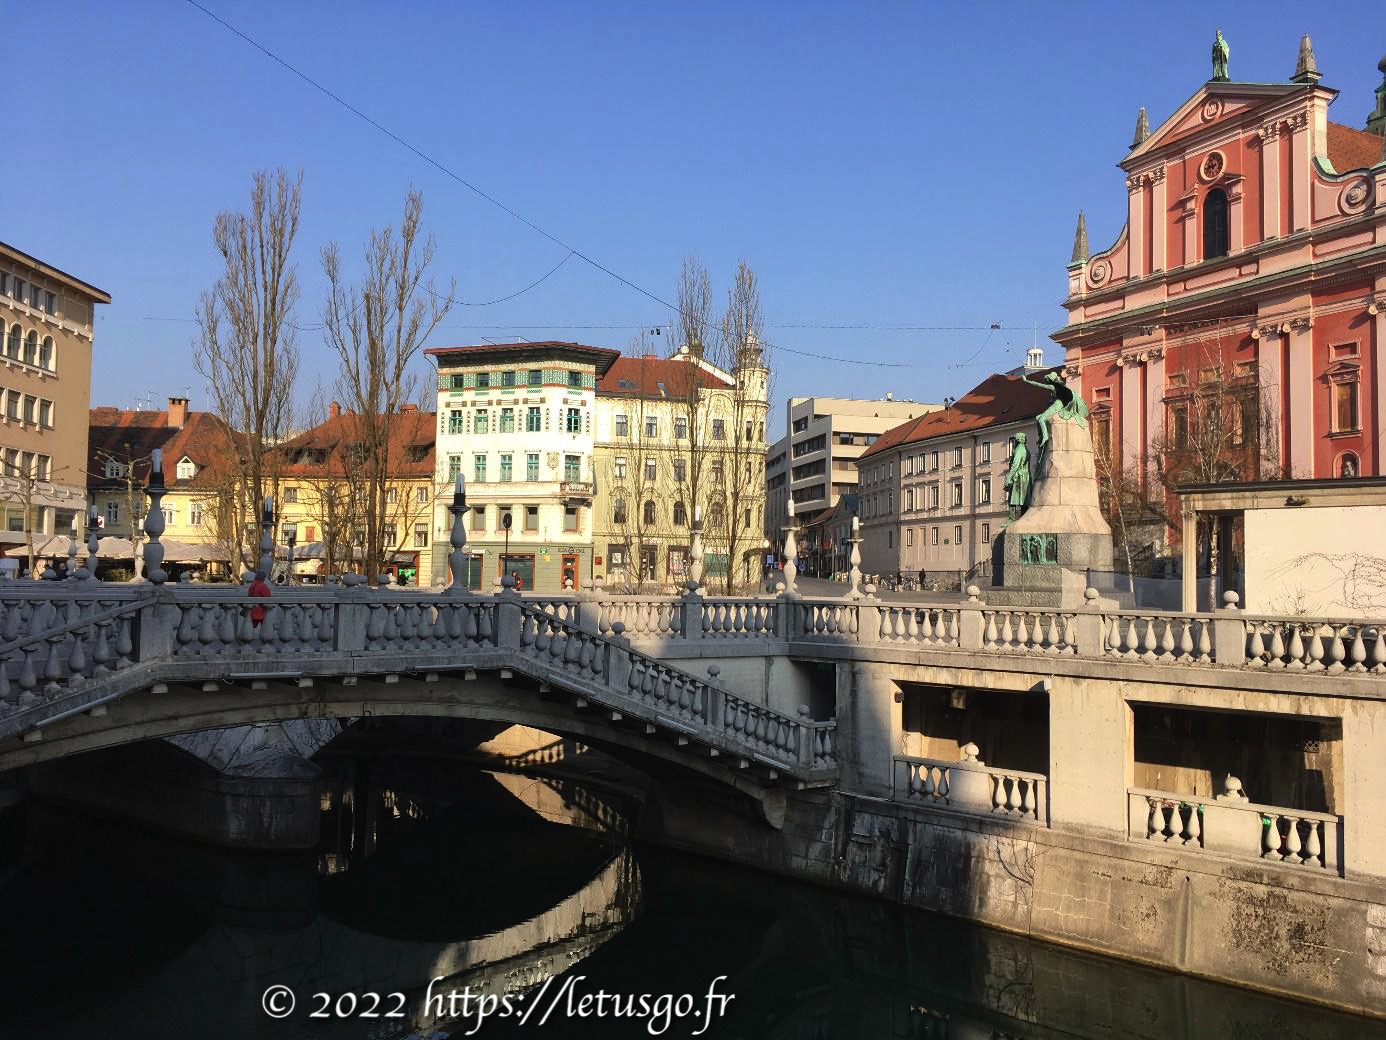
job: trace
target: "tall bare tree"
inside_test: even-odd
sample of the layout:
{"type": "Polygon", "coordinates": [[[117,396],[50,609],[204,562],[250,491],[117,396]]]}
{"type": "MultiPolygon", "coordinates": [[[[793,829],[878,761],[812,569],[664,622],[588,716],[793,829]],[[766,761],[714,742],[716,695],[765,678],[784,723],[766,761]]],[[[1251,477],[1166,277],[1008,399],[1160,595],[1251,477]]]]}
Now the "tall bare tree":
{"type": "MultiPolygon", "coordinates": [[[[194,345],[195,366],[206,382],[209,396],[235,444],[234,458],[228,460],[235,475],[235,511],[239,517],[254,519],[265,496],[277,493],[273,454],[266,450],[282,439],[290,427],[299,356],[292,316],[300,293],[291,253],[299,225],[302,173],[295,178],[282,168],[276,172],[258,171],[253,175],[248,213],[223,212],[216,218],[212,237],[225,266],[221,277],[201,298],[196,312],[201,334],[194,345]]],[[[230,563],[248,567],[256,551],[239,537],[230,546],[236,553],[230,563]]]]}
{"type": "Polygon", "coordinates": [[[715,356],[720,367],[732,375],[732,387],[711,395],[707,445],[712,479],[709,490],[711,533],[715,542],[725,549],[728,563],[724,590],[730,595],[738,584],[758,577],[765,496],[765,428],[768,415],[769,371],[763,337],[763,320],[757,275],[744,261],[740,262],[720,325],[715,356]]]}
{"type": "Polygon", "coordinates": [[[126,441],[114,450],[99,450],[93,455],[98,468],[92,476],[101,480],[117,481],[130,530],[130,540],[132,544],[134,576],[139,579],[143,573],[142,548],[144,533],[141,521],[147,502],[142,481],[147,480],[150,471],[151,454],[137,453],[130,442],[126,441]]]}
{"type": "Polygon", "coordinates": [[[422,195],[411,190],[405,202],[398,234],[391,226],[372,232],[363,252],[363,268],[359,284],[351,282],[335,242],[324,247],[320,257],[330,288],[324,311],[325,334],[340,364],[336,390],[340,399],[357,414],[357,442],[348,448],[348,464],[357,469],[365,486],[360,521],[364,526],[364,559],[367,574],[379,573],[386,560],[387,489],[394,464],[392,436],[403,405],[412,401],[420,387],[412,367],[425,341],[451,308],[456,284],[450,282],[446,296],[435,292],[428,272],[436,251],[434,237],[422,231],[422,195]]]}

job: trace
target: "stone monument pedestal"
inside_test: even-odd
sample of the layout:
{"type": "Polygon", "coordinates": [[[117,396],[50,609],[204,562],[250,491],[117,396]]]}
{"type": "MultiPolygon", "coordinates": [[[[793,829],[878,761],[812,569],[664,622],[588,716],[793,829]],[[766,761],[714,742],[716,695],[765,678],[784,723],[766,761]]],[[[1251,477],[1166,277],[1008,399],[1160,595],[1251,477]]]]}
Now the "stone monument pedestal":
{"type": "Polygon", "coordinates": [[[1035,476],[1030,508],[1003,530],[994,551],[993,584],[986,597],[991,604],[1045,608],[1083,606],[1088,569],[1111,570],[1113,558],[1112,533],[1099,504],[1094,452],[1088,428],[1056,416],[1050,423],[1051,437],[1035,476]]]}

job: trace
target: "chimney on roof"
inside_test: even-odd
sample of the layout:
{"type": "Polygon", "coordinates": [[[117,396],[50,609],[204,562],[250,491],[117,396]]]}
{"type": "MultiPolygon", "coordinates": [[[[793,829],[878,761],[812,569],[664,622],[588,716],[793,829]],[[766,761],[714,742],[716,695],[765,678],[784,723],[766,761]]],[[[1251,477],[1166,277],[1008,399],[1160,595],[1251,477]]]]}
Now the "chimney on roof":
{"type": "Polygon", "coordinates": [[[341,416],[341,407],[340,403],[336,401],[332,401],[329,405],[329,418],[336,418],[341,416]]]}
{"type": "Polygon", "coordinates": [[[170,428],[180,429],[187,424],[189,406],[189,399],[185,397],[168,397],[167,424],[170,428]]]}
{"type": "Polygon", "coordinates": [[[413,403],[406,403],[401,405],[400,409],[401,413],[408,414],[416,413],[418,409],[417,405],[413,403]]]}
{"type": "Polygon", "coordinates": [[[658,359],[658,356],[655,354],[647,353],[642,355],[642,360],[652,361],[658,359]]]}

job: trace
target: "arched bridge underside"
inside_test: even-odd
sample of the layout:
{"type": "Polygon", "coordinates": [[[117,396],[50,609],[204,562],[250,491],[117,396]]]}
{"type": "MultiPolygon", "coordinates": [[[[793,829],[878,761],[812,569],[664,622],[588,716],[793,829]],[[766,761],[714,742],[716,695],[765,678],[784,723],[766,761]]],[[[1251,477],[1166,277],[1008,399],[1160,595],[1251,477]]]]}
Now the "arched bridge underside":
{"type": "Polygon", "coordinates": [[[521,604],[419,603],[415,600],[384,619],[367,619],[360,650],[336,650],[338,620],[279,603],[260,627],[244,623],[242,603],[169,604],[161,627],[150,604],[142,604],[141,660],[130,661],[136,641],[118,616],[110,625],[78,617],[27,641],[18,679],[5,678],[9,702],[0,709],[0,771],[130,742],[224,726],[302,718],[353,718],[394,715],[478,719],[531,726],[605,748],[661,773],[693,774],[749,795],[772,826],[781,822],[785,789],[830,785],[838,775],[831,748],[831,724],[791,718],[633,650],[623,638],[589,633],[521,604]],[[170,637],[162,653],[151,630],[166,626],[170,637]]]}

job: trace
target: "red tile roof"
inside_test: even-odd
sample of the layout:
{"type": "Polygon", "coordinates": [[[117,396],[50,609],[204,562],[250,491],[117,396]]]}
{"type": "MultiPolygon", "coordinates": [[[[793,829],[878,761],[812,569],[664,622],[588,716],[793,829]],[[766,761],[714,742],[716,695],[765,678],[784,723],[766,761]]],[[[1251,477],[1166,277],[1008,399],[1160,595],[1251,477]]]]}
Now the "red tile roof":
{"type": "Polygon", "coordinates": [[[1327,156],[1335,171],[1340,173],[1372,167],[1383,159],[1383,138],[1373,133],[1328,121],[1327,126],[1327,156]]]}
{"type": "Polygon", "coordinates": [[[730,383],[689,360],[644,355],[639,357],[619,357],[598,381],[597,392],[602,395],[657,398],[672,397],[679,399],[686,397],[695,385],[699,388],[730,387],[730,383]]]}
{"type": "MultiPolygon", "coordinates": [[[[358,440],[358,417],[353,412],[342,412],[279,446],[284,462],[280,473],[287,477],[339,477],[345,474],[349,464],[343,450],[358,440]]],[[[436,428],[436,413],[417,411],[398,412],[391,420],[388,454],[392,478],[431,478],[434,471],[436,428]]]]}
{"type": "MultiPolygon", "coordinates": [[[[899,446],[930,440],[934,438],[1032,418],[1044,409],[1054,399],[1046,390],[1023,382],[1019,376],[993,374],[954,403],[951,407],[927,413],[889,430],[859,457],[859,461],[899,446]]],[[[1031,376],[1037,379],[1048,369],[1031,376]]]]}
{"type": "Polygon", "coordinates": [[[162,449],[165,483],[170,488],[211,486],[228,473],[227,461],[234,448],[230,431],[215,414],[208,412],[189,412],[182,428],[168,426],[168,411],[133,410],[104,406],[91,409],[89,415],[88,464],[87,485],[90,491],[124,486],[124,478],[108,479],[104,474],[108,459],[132,460],[135,479],[142,485],[149,477],[148,458],[154,448],[162,449]],[[196,465],[196,474],[191,481],[177,481],[177,463],[185,456],[196,465]]]}

